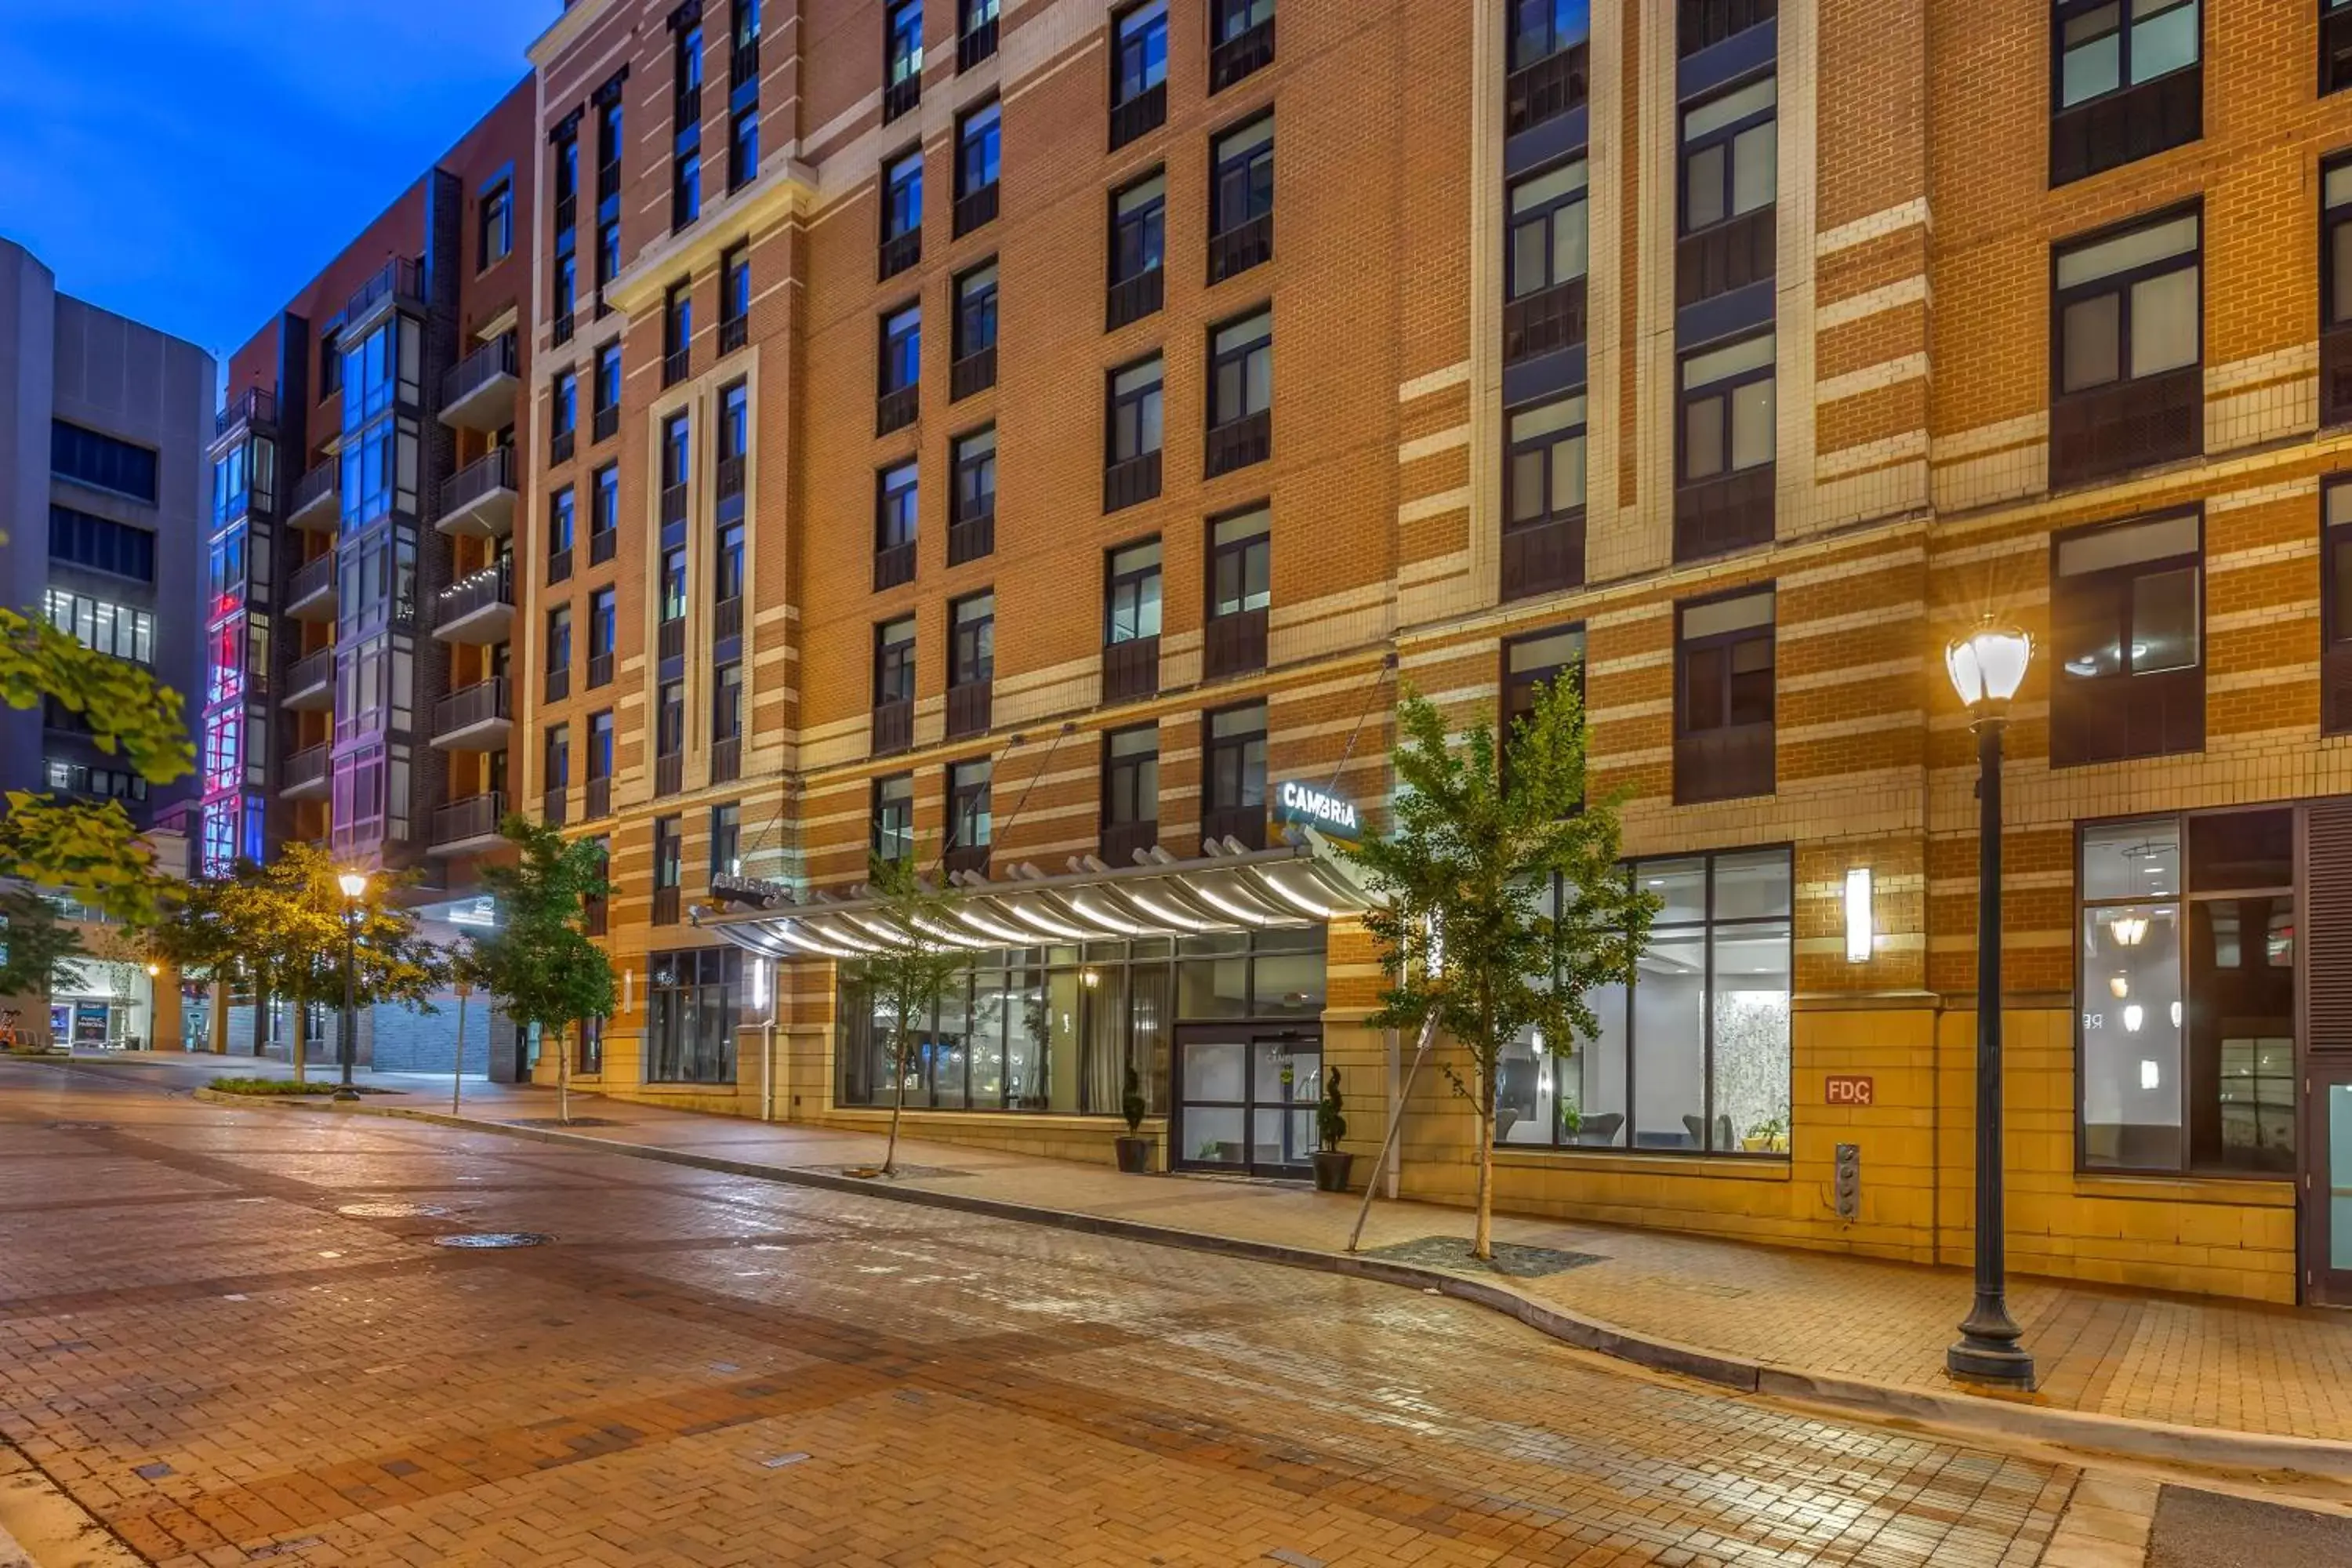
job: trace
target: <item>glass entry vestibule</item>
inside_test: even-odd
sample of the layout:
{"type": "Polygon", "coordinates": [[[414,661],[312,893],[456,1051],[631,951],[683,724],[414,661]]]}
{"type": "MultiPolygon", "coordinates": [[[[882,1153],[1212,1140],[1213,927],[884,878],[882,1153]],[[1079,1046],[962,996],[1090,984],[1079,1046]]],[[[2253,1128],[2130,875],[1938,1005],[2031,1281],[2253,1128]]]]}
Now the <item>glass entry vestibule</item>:
{"type": "Polygon", "coordinates": [[[1226,1024],[1181,1026],[1176,1042],[1179,1096],[1171,1123],[1170,1162],[1172,1168],[1277,1177],[1307,1176],[1315,1146],[1315,1110],[1321,1081],[1321,1032],[1226,1024]]]}

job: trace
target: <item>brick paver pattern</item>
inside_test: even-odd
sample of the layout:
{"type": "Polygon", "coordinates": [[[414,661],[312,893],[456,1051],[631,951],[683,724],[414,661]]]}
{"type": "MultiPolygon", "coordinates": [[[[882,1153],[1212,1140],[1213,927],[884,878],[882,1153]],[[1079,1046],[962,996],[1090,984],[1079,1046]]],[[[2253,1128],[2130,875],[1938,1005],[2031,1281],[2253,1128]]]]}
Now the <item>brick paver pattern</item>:
{"type": "Polygon", "coordinates": [[[226,1110],[88,1074],[0,1065],[0,1434],[140,1553],[173,1566],[272,1561],[386,1563],[1297,1564],[1617,1563],[2027,1565],[2039,1560],[2074,1473],[1897,1434],[1806,1419],[1754,1401],[1618,1371],[1476,1307],[1375,1284],[467,1131],[278,1110],[226,1110]],[[491,1229],[550,1232],[551,1246],[483,1253],[437,1247],[436,1237],[491,1229]]]}

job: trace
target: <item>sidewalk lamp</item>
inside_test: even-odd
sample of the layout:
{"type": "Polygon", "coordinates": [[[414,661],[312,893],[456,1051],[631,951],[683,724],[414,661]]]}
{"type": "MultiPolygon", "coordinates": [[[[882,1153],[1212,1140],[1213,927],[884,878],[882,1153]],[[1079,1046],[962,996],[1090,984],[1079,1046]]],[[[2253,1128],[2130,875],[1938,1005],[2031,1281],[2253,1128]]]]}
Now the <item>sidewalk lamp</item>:
{"type": "Polygon", "coordinates": [[[2021,685],[2034,650],[2030,635],[1989,618],[1947,648],[1947,668],[1978,739],[1979,842],[1977,1016],[1975,1306],[1960,1326],[1961,1337],[1947,1352],[1947,1370],[1956,1377],[2021,1388],[2033,1386],[2032,1357],[2020,1346],[2021,1331],[2006,1309],[2002,1131],[2001,802],[2003,737],[2010,704],[2021,685]]]}
{"type": "Polygon", "coordinates": [[[338,1046],[340,1082],[333,1097],[338,1101],[355,1102],[358,1098],[352,1079],[356,1019],[355,998],[355,956],[356,938],[362,914],[362,902],[368,889],[368,878],[364,872],[348,871],[339,874],[338,884],[343,898],[344,950],[343,954],[343,1004],[338,1046]]]}

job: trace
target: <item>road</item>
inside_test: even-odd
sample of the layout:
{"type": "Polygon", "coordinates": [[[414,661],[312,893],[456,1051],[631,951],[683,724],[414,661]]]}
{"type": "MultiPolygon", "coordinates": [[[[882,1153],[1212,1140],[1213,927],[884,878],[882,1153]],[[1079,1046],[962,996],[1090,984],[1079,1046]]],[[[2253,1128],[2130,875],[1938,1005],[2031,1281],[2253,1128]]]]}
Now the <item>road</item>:
{"type": "Polygon", "coordinates": [[[1693,1563],[1963,1568],[2037,1562],[2074,1472],[1898,1433],[1807,1419],[1764,1404],[1615,1370],[1479,1308],[1390,1287],[414,1123],[269,1108],[228,1110],[163,1091],[158,1074],[0,1061],[0,1434],[145,1559],[161,1563],[1226,1564],[1693,1563]],[[513,1231],[551,1238],[535,1247],[475,1251],[436,1244],[457,1236],[513,1231]]]}

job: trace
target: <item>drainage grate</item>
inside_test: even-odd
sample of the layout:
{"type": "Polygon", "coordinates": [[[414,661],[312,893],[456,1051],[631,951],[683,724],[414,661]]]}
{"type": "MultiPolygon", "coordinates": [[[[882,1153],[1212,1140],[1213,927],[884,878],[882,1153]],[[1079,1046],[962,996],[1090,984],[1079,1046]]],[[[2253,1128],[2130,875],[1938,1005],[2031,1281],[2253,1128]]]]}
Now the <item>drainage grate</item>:
{"type": "Polygon", "coordinates": [[[352,1203],[339,1206],[335,1213],[349,1217],[378,1219],[426,1217],[446,1217],[451,1211],[441,1205],[419,1203],[390,1201],[369,1201],[352,1203]]]}
{"type": "Polygon", "coordinates": [[[433,1244],[438,1247],[467,1249],[501,1249],[536,1247],[550,1243],[555,1238],[546,1234],[516,1232],[512,1233],[463,1233],[435,1237],[433,1244]]]}

